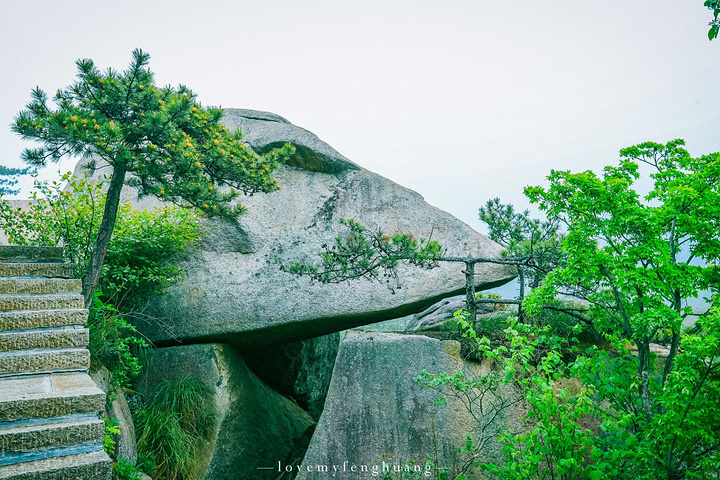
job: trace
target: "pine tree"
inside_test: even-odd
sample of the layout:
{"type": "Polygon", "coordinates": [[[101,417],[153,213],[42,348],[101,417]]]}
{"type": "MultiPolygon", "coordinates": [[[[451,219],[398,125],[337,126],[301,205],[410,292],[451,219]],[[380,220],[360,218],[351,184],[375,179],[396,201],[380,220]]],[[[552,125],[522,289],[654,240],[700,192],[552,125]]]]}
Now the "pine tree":
{"type": "Polygon", "coordinates": [[[153,195],[163,200],[196,208],[208,215],[234,219],[244,208],[231,202],[242,194],[273,191],[280,188],[272,176],[273,170],[295,150],[289,144],[259,156],[243,144],[240,131],[230,131],[220,123],[223,112],[217,108],[205,108],[197,102],[195,94],[185,86],[159,88],[155,86],[153,73],[148,69],[149,55],[137,48],[128,69],[122,72],[111,69],[101,72],[90,59],[77,60],[77,81],[54,94],[54,108],[49,107],[47,95],[39,88],[33,89],[31,102],[16,117],[12,129],[24,139],[40,142],[41,147],[25,149],[22,159],[33,166],[42,167],[65,156],[90,156],[102,159],[111,166],[112,171],[103,218],[83,280],[83,292],[87,303],[92,299],[115,223],[122,188],[126,180],[137,188],[140,195],[153,195]]]}
{"type": "Polygon", "coordinates": [[[19,190],[13,187],[18,181],[15,177],[31,173],[31,169],[30,167],[23,169],[14,168],[2,165],[0,165],[0,195],[11,194],[15,194],[19,193],[19,190]]]}

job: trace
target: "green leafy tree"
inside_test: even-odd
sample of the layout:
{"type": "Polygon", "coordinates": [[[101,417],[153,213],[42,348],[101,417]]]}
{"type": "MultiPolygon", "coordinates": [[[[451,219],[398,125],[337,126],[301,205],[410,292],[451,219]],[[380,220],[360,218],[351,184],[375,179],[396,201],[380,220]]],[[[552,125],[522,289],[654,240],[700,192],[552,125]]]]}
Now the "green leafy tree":
{"type": "Polygon", "coordinates": [[[30,167],[22,169],[14,168],[3,165],[0,165],[0,196],[7,194],[15,194],[19,193],[19,189],[13,188],[17,183],[17,176],[29,174],[33,171],[30,167]]]}
{"type": "Polygon", "coordinates": [[[542,286],[531,292],[525,304],[531,312],[559,293],[574,295],[587,301],[596,327],[621,352],[629,342],[638,355],[618,355],[610,364],[608,358],[596,355],[583,379],[625,416],[624,421],[615,424],[628,452],[627,463],[643,478],[702,478],[692,476],[707,462],[718,462],[720,438],[709,429],[717,428],[712,421],[699,422],[697,416],[717,418],[709,403],[720,399],[715,379],[720,369],[717,364],[717,318],[711,300],[708,312],[696,312],[688,301],[701,297],[703,291],[717,292],[720,276],[717,264],[720,252],[720,154],[716,153],[693,159],[684,148],[682,139],[663,144],[648,142],[622,150],[619,166],[606,166],[601,177],[590,171],[579,173],[553,171],[549,177],[550,187],[526,187],[526,195],[550,216],[558,218],[568,231],[563,245],[567,256],[564,265],[548,274],[542,286]],[[643,197],[637,190],[641,165],[652,167],[650,191],[643,197]],[[652,344],[669,341],[667,356],[660,367],[654,360],[652,344]],[[683,324],[690,315],[699,317],[693,330],[703,332],[699,336],[683,330],[683,324]],[[617,383],[609,389],[606,381],[614,377],[617,383]],[[635,372],[629,376],[617,372],[635,372]],[[700,342],[709,346],[698,349],[700,342]]]}
{"type": "Polygon", "coordinates": [[[671,338],[671,348],[662,380],[663,385],[671,369],[678,350],[683,320],[694,313],[687,303],[704,289],[717,288],[718,270],[715,264],[720,256],[720,239],[717,234],[720,224],[720,153],[693,159],[683,147],[683,140],[674,140],[664,145],[650,142],[622,150],[620,165],[605,168],[602,179],[590,171],[576,174],[565,171],[553,171],[549,177],[550,188],[534,187],[526,188],[526,194],[545,211],[561,220],[569,230],[564,244],[568,257],[567,264],[549,274],[543,286],[535,291],[539,302],[559,292],[579,296],[594,305],[593,313],[605,329],[620,334],[636,343],[639,353],[639,377],[645,414],[652,416],[653,410],[648,398],[650,386],[649,345],[669,330],[671,338]],[[652,166],[654,187],[643,199],[633,185],[640,178],[639,167],[641,163],[652,166]]]}
{"type": "Polygon", "coordinates": [[[238,131],[230,131],[220,123],[222,111],[216,108],[204,108],[196,100],[196,95],[185,86],[157,88],[152,73],[148,68],[149,55],[137,48],[127,70],[120,72],[110,69],[102,73],[90,59],[77,60],[77,81],[64,89],[58,90],[54,98],[54,108],[49,107],[47,95],[37,87],[32,93],[32,99],[16,117],[12,129],[24,139],[40,142],[41,147],[26,149],[22,158],[31,165],[40,167],[66,156],[84,155],[102,159],[112,168],[103,216],[83,281],[83,291],[88,305],[98,283],[102,266],[115,224],[122,187],[126,180],[137,188],[140,195],[153,195],[163,200],[195,207],[209,215],[233,219],[243,210],[231,202],[244,193],[269,192],[279,188],[271,174],[278,164],[294,151],[290,144],[259,157],[245,146],[238,131]]]}
{"type": "MultiPolygon", "coordinates": [[[[205,231],[200,224],[200,215],[192,209],[169,206],[140,211],[133,210],[129,202],[122,202],[118,208],[116,226],[108,248],[99,283],[103,301],[111,303],[125,314],[142,309],[149,297],[162,294],[165,288],[181,279],[182,273],[172,260],[196,242],[205,231]]],[[[79,265],[78,273],[81,277],[92,253],[92,245],[101,223],[106,196],[101,183],[75,178],[68,172],[58,181],[36,183],[26,208],[13,207],[9,202],[0,201],[0,227],[14,245],[51,245],[62,244],[64,248],[64,260],[79,265]]]]}

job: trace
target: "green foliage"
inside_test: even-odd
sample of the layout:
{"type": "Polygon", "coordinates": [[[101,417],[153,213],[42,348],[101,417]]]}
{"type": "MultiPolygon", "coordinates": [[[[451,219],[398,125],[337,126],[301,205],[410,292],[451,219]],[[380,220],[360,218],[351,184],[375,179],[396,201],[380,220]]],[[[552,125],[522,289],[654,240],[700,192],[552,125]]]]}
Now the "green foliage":
{"type": "Polygon", "coordinates": [[[111,305],[104,303],[101,299],[103,293],[97,292],[89,310],[88,327],[90,331],[90,342],[88,347],[94,360],[98,361],[110,371],[112,380],[115,385],[124,388],[129,387],[132,378],[138,374],[141,368],[137,353],[139,349],[148,346],[147,342],[142,338],[134,327],[111,305]]]}
{"type": "Polygon", "coordinates": [[[141,480],[143,471],[137,467],[133,466],[130,462],[124,459],[120,459],[118,462],[113,465],[113,480],[141,480]]]}
{"type": "Polygon", "coordinates": [[[705,0],[704,5],[706,7],[713,12],[713,20],[709,24],[710,28],[708,32],[708,36],[709,40],[716,39],[720,30],[720,21],[718,17],[720,14],[720,0],[705,0]]]}
{"type": "Polygon", "coordinates": [[[10,243],[21,245],[62,245],[64,249],[64,259],[69,262],[79,264],[82,275],[92,244],[92,239],[96,236],[102,213],[102,206],[105,200],[105,193],[101,190],[101,185],[75,178],[69,172],[61,176],[60,181],[44,182],[35,181],[27,210],[12,208],[9,202],[0,201],[0,227],[8,237],[10,243]]]}
{"type": "MultiPolygon", "coordinates": [[[[127,202],[120,206],[114,235],[109,245],[100,283],[104,300],[125,311],[141,308],[148,297],[161,294],[165,288],[181,279],[181,272],[170,260],[194,244],[204,232],[200,225],[200,216],[191,210],[174,207],[157,208],[150,211],[134,211],[127,202]]],[[[67,172],[59,181],[35,183],[28,209],[12,208],[8,202],[0,202],[0,218],[3,230],[12,244],[29,245],[63,245],[65,260],[79,265],[79,275],[83,276],[102,217],[105,195],[101,184],[75,178],[67,172]]]]}
{"type": "Polygon", "coordinates": [[[620,341],[611,351],[593,347],[581,351],[577,346],[577,338],[566,339],[552,333],[549,328],[519,323],[516,318],[508,319],[507,344],[493,347],[486,337],[478,337],[464,312],[458,312],[457,316],[467,336],[476,340],[480,352],[500,367],[476,378],[470,378],[463,372],[432,374],[423,371],[416,380],[424,386],[440,390],[444,396],[460,398],[478,423],[467,427],[476,434],[461,448],[470,458],[469,469],[487,470],[502,479],[617,479],[636,478],[644,480],[659,479],[706,478],[717,473],[720,460],[720,440],[716,433],[720,423],[717,413],[720,388],[720,314],[714,310],[703,322],[702,332],[685,335],[683,351],[678,355],[675,367],[664,389],[657,391],[658,412],[651,420],[644,416],[639,395],[639,383],[635,377],[639,359],[620,341]],[[489,463],[478,460],[488,439],[488,418],[493,419],[513,402],[506,391],[496,394],[502,384],[510,385],[520,394],[527,414],[521,431],[505,431],[500,437],[505,458],[501,462],[489,463]]]}
{"type": "Polygon", "coordinates": [[[117,419],[107,418],[103,418],[105,423],[105,427],[103,441],[103,447],[106,453],[111,457],[115,457],[115,449],[116,443],[114,439],[115,436],[120,434],[119,422],[117,419]]]}
{"type": "Polygon", "coordinates": [[[121,210],[107,254],[101,277],[100,286],[106,297],[127,309],[142,307],[150,297],[162,294],[166,288],[182,279],[182,271],[171,260],[196,242],[204,232],[199,223],[199,216],[190,210],[170,207],[159,208],[149,211],[135,211],[128,208],[121,208],[121,210]]]}
{"type": "Polygon", "coordinates": [[[206,441],[214,426],[215,418],[213,414],[212,399],[213,392],[206,386],[196,380],[189,378],[183,378],[178,380],[162,382],[157,388],[155,394],[144,408],[138,412],[137,419],[138,453],[144,458],[150,458],[155,466],[151,474],[152,478],[159,478],[171,480],[187,480],[198,460],[197,455],[200,448],[206,441]]]}
{"type": "Polygon", "coordinates": [[[397,269],[401,262],[427,269],[433,268],[442,254],[442,246],[436,241],[417,240],[412,234],[385,235],[381,230],[372,231],[352,219],[340,219],[340,223],[347,226],[351,232],[345,237],[336,237],[334,245],[323,245],[323,251],[318,254],[321,260],[320,264],[316,265],[299,262],[287,267],[281,264],[281,268],[295,274],[308,276],[313,279],[325,283],[335,283],[365,277],[388,283],[391,288],[401,288],[397,274],[397,269]]]}
{"type": "Polygon", "coordinates": [[[720,154],[713,154],[694,159],[682,148],[683,140],[675,140],[665,145],[648,143],[622,150],[620,165],[606,168],[601,179],[592,172],[578,173],[552,171],[549,188],[526,187],[526,194],[551,216],[557,216],[569,229],[563,245],[567,255],[566,264],[549,274],[542,286],[532,292],[527,304],[529,310],[537,311],[538,305],[551,299],[559,292],[588,300],[599,329],[606,334],[621,335],[637,344],[643,355],[648,343],[667,330],[672,332],[673,352],[677,352],[683,319],[694,313],[685,301],[699,296],[703,289],[717,289],[719,272],[716,263],[720,255],[720,239],[717,234],[720,226],[720,154]],[[634,190],[634,183],[640,178],[639,163],[649,163],[655,171],[649,176],[655,183],[644,199],[634,190]]]}
{"type": "MultiPolygon", "coordinates": [[[[720,153],[692,159],[679,139],[663,144],[645,143],[622,150],[619,165],[606,167],[601,178],[593,173],[551,172],[549,188],[527,187],[526,194],[550,217],[562,223],[568,232],[563,241],[564,260],[527,298],[524,305],[531,316],[554,306],[558,292],[581,299],[589,305],[591,327],[604,338],[603,347],[579,348],[582,321],[560,336],[556,327],[510,320],[506,342],[493,348],[487,338],[479,338],[463,314],[458,321],[476,341],[480,352],[502,366],[500,381],[514,386],[522,395],[528,411],[523,432],[507,432],[501,436],[506,460],[503,464],[474,464],[506,479],[701,479],[716,475],[720,466],[719,407],[720,401],[720,314],[712,297],[707,313],[694,312],[687,302],[707,290],[717,294],[720,276],[717,267],[720,251],[720,153]],[[641,164],[653,169],[648,193],[642,196],[637,190],[641,164]],[[669,339],[666,357],[659,361],[651,348],[659,339],[669,339]],[[699,315],[694,327],[684,328],[683,323],[690,315],[699,315]]],[[[455,375],[426,376],[424,381],[460,392],[478,390],[475,382],[455,375]]]]}
{"type": "Polygon", "coordinates": [[[15,194],[20,193],[18,189],[12,187],[17,184],[17,176],[33,173],[33,171],[30,167],[22,169],[8,167],[4,165],[0,165],[0,196],[7,194],[15,194]]]}
{"type": "Polygon", "coordinates": [[[516,212],[513,206],[509,204],[501,204],[499,198],[494,198],[479,209],[479,219],[488,226],[490,238],[504,247],[503,256],[518,259],[519,277],[523,291],[526,284],[532,288],[539,286],[545,275],[560,264],[563,258],[561,247],[563,239],[558,221],[552,217],[547,221],[541,221],[530,217],[530,213],[527,209],[521,213],[516,212]]]}
{"type": "Polygon", "coordinates": [[[233,217],[243,208],[230,205],[241,193],[268,192],[279,188],[271,175],[279,161],[288,157],[294,150],[288,145],[259,157],[242,143],[240,131],[230,131],[220,123],[223,111],[216,108],[203,108],[196,100],[196,95],[185,86],[157,88],[154,84],[154,74],[148,69],[149,55],[137,48],[128,69],[122,72],[111,69],[100,71],[90,59],[77,60],[77,80],[66,88],[58,90],[53,99],[54,107],[49,106],[47,96],[40,88],[33,89],[31,101],[16,117],[12,127],[23,139],[37,141],[42,146],[24,150],[23,159],[31,165],[44,166],[48,160],[56,161],[65,156],[87,155],[100,157],[116,169],[134,174],[133,183],[142,195],[150,194],[171,202],[187,203],[211,215],[233,217]]]}

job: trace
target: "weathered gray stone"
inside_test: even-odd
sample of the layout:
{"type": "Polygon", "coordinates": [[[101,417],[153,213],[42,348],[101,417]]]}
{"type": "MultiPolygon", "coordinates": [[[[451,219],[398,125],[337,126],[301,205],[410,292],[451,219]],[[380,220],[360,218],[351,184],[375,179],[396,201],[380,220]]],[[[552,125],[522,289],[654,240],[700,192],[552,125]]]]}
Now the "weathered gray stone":
{"type": "Polygon", "coordinates": [[[75,326],[85,326],[88,319],[88,310],[81,308],[67,308],[65,309],[31,311],[33,310],[10,311],[0,311],[0,331],[6,331],[52,327],[75,326]]]}
{"type": "Polygon", "coordinates": [[[0,262],[21,263],[26,263],[61,262],[63,255],[63,249],[59,247],[18,246],[16,245],[0,245],[0,262]]]}
{"type": "MultiPolygon", "coordinates": [[[[405,323],[405,331],[412,332],[444,329],[445,323],[452,319],[458,310],[466,310],[466,304],[464,295],[461,295],[441,300],[424,311],[406,318],[405,323]]],[[[491,306],[482,304],[477,306],[477,310],[479,321],[485,315],[493,311],[491,306]]]]}
{"type": "Polygon", "coordinates": [[[249,368],[273,389],[294,400],[317,421],[321,415],[340,341],[340,333],[310,339],[266,348],[246,353],[244,357],[249,368]]]}
{"type": "MultiPolygon", "coordinates": [[[[301,340],[418,312],[445,297],[464,291],[465,279],[460,264],[442,264],[432,270],[420,270],[415,267],[400,267],[402,287],[392,295],[385,284],[371,280],[325,285],[280,271],[276,258],[290,264],[299,260],[314,260],[322,245],[347,233],[347,228],[337,223],[340,218],[353,218],[372,229],[379,228],[389,234],[405,232],[442,242],[449,255],[499,256],[501,247],[449,214],[427,204],[421,195],[354,164],[312,134],[271,113],[230,109],[224,120],[228,127],[239,127],[246,132],[246,141],[259,152],[290,141],[300,147],[290,164],[279,169],[276,176],[282,189],[269,194],[258,194],[240,199],[248,211],[235,223],[216,221],[207,223],[212,233],[180,264],[186,272],[186,281],[169,289],[170,295],[153,300],[145,312],[160,319],[139,324],[141,331],[157,344],[222,341],[243,348],[301,340]]],[[[478,288],[487,288],[505,283],[515,276],[515,270],[507,265],[482,264],[476,268],[478,288]]],[[[160,205],[155,197],[138,198],[135,189],[125,186],[123,196],[140,209],[160,205]]],[[[77,176],[83,172],[81,163],[76,169],[77,176]]]]}
{"type": "Polygon", "coordinates": [[[63,309],[69,308],[72,309],[82,309],[84,306],[83,296],[79,294],[59,294],[37,295],[6,295],[0,294],[0,312],[18,310],[40,310],[63,309]]]}
{"type": "Polygon", "coordinates": [[[81,413],[90,413],[102,411],[105,401],[105,393],[101,391],[87,374],[77,373],[63,374],[37,375],[17,378],[3,379],[0,391],[0,421],[7,422],[25,418],[50,417],[81,413]]]}
{"type": "MultiPolygon", "coordinates": [[[[441,341],[423,336],[350,331],[341,344],[324,409],[296,480],[325,479],[329,474],[317,471],[317,465],[327,465],[332,474],[334,465],[341,469],[341,478],[349,480],[370,478],[374,469],[382,469],[383,463],[403,468],[410,461],[423,466],[428,458],[437,466],[449,469],[448,478],[455,478],[467,458],[457,452],[457,448],[464,445],[466,434],[476,434],[476,442],[480,433],[470,413],[458,399],[446,394],[447,405],[436,405],[441,393],[431,389],[422,389],[413,379],[424,370],[433,373],[461,371],[470,376],[490,367],[463,361],[460,357],[460,345],[454,341],[441,341]]],[[[483,435],[492,438],[517,418],[517,411],[509,408],[503,410],[489,429],[482,430],[483,435]]],[[[483,448],[484,460],[500,459],[500,446],[491,440],[483,448]]],[[[499,390],[500,395],[507,395],[509,401],[516,392],[499,390]]],[[[469,472],[468,479],[482,478],[478,472],[469,472]]]]}
{"type": "Polygon", "coordinates": [[[440,328],[449,319],[453,317],[454,312],[465,309],[465,297],[461,295],[444,299],[431,306],[425,310],[414,315],[407,317],[405,324],[405,330],[409,332],[417,331],[421,329],[434,328],[440,328]]]}
{"type": "Polygon", "coordinates": [[[236,478],[262,480],[274,480],[278,475],[272,471],[258,469],[262,467],[273,467],[279,460],[286,461],[301,455],[314,423],[309,415],[294,403],[263,384],[246,366],[243,360],[231,346],[219,344],[204,344],[146,350],[143,360],[145,367],[136,383],[139,390],[148,400],[160,382],[189,376],[202,382],[215,392],[212,403],[206,409],[216,414],[217,426],[200,456],[201,464],[192,479],[221,480],[236,478]]]}
{"type": "Polygon", "coordinates": [[[50,349],[67,348],[78,348],[87,347],[89,340],[89,331],[85,328],[55,328],[53,329],[48,329],[17,332],[4,332],[0,331],[0,352],[9,352],[15,350],[50,349]]]}
{"type": "Polygon", "coordinates": [[[0,277],[22,277],[73,278],[77,271],[75,264],[61,263],[0,263],[0,277]]]}
{"type": "Polygon", "coordinates": [[[103,417],[117,420],[120,433],[114,436],[115,444],[114,458],[118,460],[123,459],[128,461],[134,466],[137,461],[137,448],[135,427],[131,412],[123,389],[113,387],[111,376],[108,370],[104,367],[100,367],[99,369],[90,371],[90,376],[100,389],[108,394],[108,402],[110,405],[109,411],[106,407],[103,417]]]}
{"type": "Polygon", "coordinates": [[[296,148],[296,154],[289,160],[288,164],[312,172],[337,173],[349,170],[361,170],[362,168],[345,157],[312,133],[291,123],[279,115],[266,112],[244,109],[226,109],[223,123],[230,128],[240,128],[243,133],[243,138],[257,153],[265,153],[273,148],[279,147],[286,143],[292,143],[296,148]]]}
{"type": "Polygon", "coordinates": [[[51,423],[40,425],[22,426],[11,428],[0,428],[0,452],[27,452],[38,449],[68,447],[83,444],[102,444],[105,426],[103,421],[99,419],[51,423]]]}
{"type": "Polygon", "coordinates": [[[52,457],[36,461],[19,463],[0,467],[0,479],[5,480],[93,480],[110,479],[111,475],[112,463],[104,451],[101,449],[93,452],[57,457],[52,457]]]}
{"type": "Polygon", "coordinates": [[[72,293],[79,292],[83,289],[81,279],[39,278],[0,278],[0,294],[43,294],[72,293]]]}
{"type": "Polygon", "coordinates": [[[8,376],[58,372],[88,371],[90,363],[90,351],[84,347],[74,349],[66,349],[31,351],[16,351],[0,353],[0,377],[8,376]]]}

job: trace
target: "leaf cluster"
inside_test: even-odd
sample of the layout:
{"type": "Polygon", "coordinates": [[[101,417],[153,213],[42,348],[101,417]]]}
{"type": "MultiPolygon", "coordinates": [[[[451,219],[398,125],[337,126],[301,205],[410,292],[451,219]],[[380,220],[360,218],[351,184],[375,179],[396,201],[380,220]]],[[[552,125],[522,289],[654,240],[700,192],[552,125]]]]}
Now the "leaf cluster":
{"type": "Polygon", "coordinates": [[[713,20],[709,24],[710,28],[708,32],[708,36],[709,40],[716,39],[720,30],[720,20],[717,18],[720,14],[720,0],[705,0],[704,5],[707,8],[713,13],[713,20]]]}
{"type": "Polygon", "coordinates": [[[713,154],[694,159],[684,149],[682,139],[662,145],[649,142],[622,150],[619,165],[606,167],[600,177],[593,172],[552,171],[549,177],[550,187],[527,187],[525,193],[543,210],[563,223],[568,232],[563,244],[567,257],[566,263],[548,275],[542,287],[531,293],[527,307],[531,310],[559,293],[569,294],[591,302],[595,316],[607,332],[621,330],[628,338],[651,340],[663,329],[670,329],[678,335],[682,320],[693,312],[686,304],[687,299],[698,297],[701,290],[717,288],[718,269],[715,265],[720,253],[720,155],[713,154]],[[656,171],[649,176],[654,185],[643,197],[637,192],[636,182],[640,177],[639,167],[642,163],[650,165],[656,171]]]}

